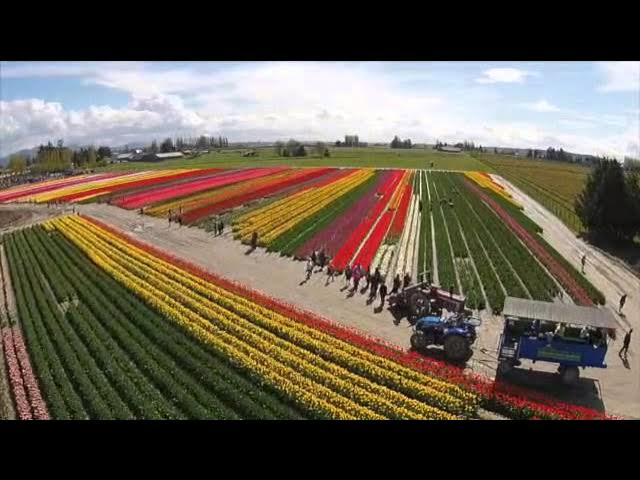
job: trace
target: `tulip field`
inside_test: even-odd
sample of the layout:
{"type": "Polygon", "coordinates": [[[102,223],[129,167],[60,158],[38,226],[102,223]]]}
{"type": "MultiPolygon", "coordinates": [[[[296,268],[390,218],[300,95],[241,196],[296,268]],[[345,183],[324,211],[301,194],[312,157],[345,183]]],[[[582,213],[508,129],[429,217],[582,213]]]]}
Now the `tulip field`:
{"type": "MultiPolygon", "coordinates": [[[[6,280],[0,329],[1,353],[16,419],[477,419],[481,408],[514,419],[605,419],[605,415],[470,373],[462,369],[389,344],[233,282],[140,241],[89,215],[63,215],[2,235],[1,244],[16,310],[9,315],[6,280]]],[[[82,175],[20,186],[0,192],[0,203],[102,203],[203,228],[213,219],[224,217],[234,239],[247,244],[255,232],[261,248],[300,260],[323,248],[338,273],[348,265],[380,270],[389,286],[393,277],[409,273],[414,282],[424,272],[441,287],[466,295],[469,308],[500,313],[507,296],[550,301],[564,292],[578,305],[604,304],[604,296],[541,237],[541,228],[529,219],[498,180],[484,173],[391,169],[315,167],[297,168],[275,166],[264,168],[163,170],[82,175]]]]}
{"type": "Polygon", "coordinates": [[[595,412],[559,403],[544,397],[524,399],[526,392],[463,373],[461,369],[406,352],[216,276],[133,239],[93,218],[69,215],[3,236],[17,303],[17,322],[2,329],[2,339],[12,393],[19,419],[171,419],[194,418],[229,419],[462,419],[475,417],[480,406],[513,418],[605,418],[595,412]]]}
{"type": "Polygon", "coordinates": [[[500,313],[506,295],[550,301],[563,291],[581,305],[603,304],[605,298],[539,235],[541,228],[522,213],[522,208],[498,181],[484,172],[451,173],[393,169],[382,170],[323,167],[305,168],[275,166],[264,168],[164,170],[86,175],[16,187],[0,193],[0,202],[70,203],[105,202],[126,209],[140,210],[148,215],[179,220],[184,224],[206,227],[209,219],[222,216],[232,223],[233,237],[248,244],[255,232],[260,247],[299,259],[323,249],[339,273],[348,265],[381,270],[389,283],[393,277],[408,274],[415,280],[423,273],[443,287],[465,295],[471,308],[500,313]]]}

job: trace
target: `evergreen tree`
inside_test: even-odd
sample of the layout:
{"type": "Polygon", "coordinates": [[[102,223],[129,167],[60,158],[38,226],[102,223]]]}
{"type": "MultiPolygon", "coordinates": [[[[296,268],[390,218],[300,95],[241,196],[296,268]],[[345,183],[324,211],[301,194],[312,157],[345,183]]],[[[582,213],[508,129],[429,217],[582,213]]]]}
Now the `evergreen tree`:
{"type": "Polygon", "coordinates": [[[615,160],[600,160],[588,177],[584,188],[575,202],[575,209],[583,224],[591,234],[611,239],[631,239],[640,232],[640,188],[637,183],[639,177],[632,175],[625,178],[624,172],[619,162],[615,160]]]}

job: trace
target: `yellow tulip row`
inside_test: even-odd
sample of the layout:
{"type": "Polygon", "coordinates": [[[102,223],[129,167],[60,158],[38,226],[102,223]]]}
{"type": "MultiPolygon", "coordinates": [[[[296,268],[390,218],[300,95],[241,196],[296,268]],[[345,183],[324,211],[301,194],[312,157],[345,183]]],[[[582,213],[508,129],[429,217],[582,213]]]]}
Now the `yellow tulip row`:
{"type": "MultiPolygon", "coordinates": [[[[349,368],[356,367],[360,372],[365,372],[374,380],[414,393],[411,389],[418,389],[427,401],[434,396],[433,390],[443,392],[465,401],[471,408],[458,406],[459,410],[471,414],[475,412],[476,396],[455,385],[431,378],[386,359],[372,354],[279,314],[267,308],[225,290],[201,278],[184,271],[167,262],[162,261],[138,248],[137,253],[143,261],[151,262],[163,275],[167,275],[174,280],[188,286],[189,290],[197,293],[235,312],[248,318],[257,313],[253,320],[262,327],[301,346],[321,352],[335,350],[343,366],[349,368]],[[406,383],[405,378],[417,383],[406,383]],[[422,385],[426,385],[428,390],[422,389],[422,385]],[[388,374],[387,370],[391,370],[393,375],[388,374]],[[305,341],[312,338],[313,342],[305,341]]],[[[115,237],[104,231],[104,239],[116,246],[123,244],[115,237]]]]}
{"type": "Polygon", "coordinates": [[[405,186],[412,180],[414,172],[407,170],[405,170],[402,178],[394,192],[389,204],[388,210],[395,210],[398,208],[403,196],[405,190],[405,186]]]}
{"type": "MultiPolygon", "coordinates": [[[[329,336],[224,290],[126,243],[76,216],[54,221],[59,229],[84,250],[106,270],[124,280],[142,296],[158,293],[151,299],[156,306],[211,345],[221,347],[231,359],[257,373],[302,406],[334,418],[457,418],[453,415],[421,402],[437,403],[456,413],[469,414],[475,407],[475,398],[458,399],[419,382],[430,378],[329,336]]],[[[449,384],[440,382],[442,388],[449,384]]]]}
{"type": "Polygon", "coordinates": [[[465,175],[476,183],[481,187],[489,189],[502,197],[507,200],[514,205],[521,208],[520,204],[513,200],[512,196],[508,193],[496,186],[494,182],[478,172],[465,172],[465,175]]]}
{"type": "MultiPolygon", "coordinates": [[[[233,322],[220,325],[241,340],[252,339],[254,344],[264,343],[261,350],[270,349],[270,356],[293,368],[299,368],[306,367],[306,374],[311,373],[315,379],[324,379],[325,386],[341,392],[366,408],[375,408],[384,415],[393,418],[431,418],[436,411],[432,408],[415,401],[411,401],[383,387],[378,386],[370,387],[369,382],[358,377],[343,369],[328,367],[329,376],[313,363],[313,355],[301,349],[296,352],[295,346],[290,345],[273,335],[263,335],[260,339],[260,330],[242,318],[231,314],[233,322]],[[396,406],[398,402],[408,405],[421,412],[421,416],[415,413],[396,406]],[[389,401],[385,402],[384,397],[391,397],[389,401]],[[301,358],[294,358],[297,352],[301,358]],[[359,384],[360,389],[352,387],[359,384]],[[254,327],[252,332],[250,326],[254,327]]],[[[157,272],[152,269],[146,269],[133,261],[137,271],[144,271],[147,275],[146,280],[156,288],[165,288],[169,286],[175,299],[177,291],[182,304],[190,305],[191,310],[200,310],[201,315],[206,315],[206,308],[211,309],[220,315],[230,315],[217,305],[204,301],[200,298],[189,298],[189,290],[176,283],[164,279],[158,280],[157,272]]],[[[209,316],[214,322],[217,318],[209,316]]],[[[119,266],[126,268],[124,264],[119,266]]]]}
{"type": "MultiPolygon", "coordinates": [[[[90,237],[86,231],[77,231],[71,226],[67,224],[59,230],[88,254],[93,261],[119,281],[139,295],[153,307],[229,358],[231,362],[257,375],[289,398],[302,409],[335,419],[384,419],[385,417],[363,407],[315,381],[308,375],[302,374],[272,358],[272,347],[266,342],[251,344],[224,331],[215,324],[216,314],[207,311],[206,307],[199,307],[196,312],[177,301],[175,292],[168,292],[149,283],[150,278],[146,275],[134,274],[103,253],[102,248],[88,242],[84,237],[90,237]]],[[[233,319],[221,317],[217,321],[230,323],[233,319]]]]}
{"type": "Polygon", "coordinates": [[[234,225],[238,231],[251,225],[256,226],[256,223],[259,219],[269,215],[275,215],[285,211],[292,204],[301,200],[308,199],[309,195],[323,191],[334,186],[340,182],[339,184],[354,178],[354,175],[363,174],[366,170],[354,170],[353,172],[335,182],[330,183],[320,188],[308,187],[303,189],[295,194],[282,199],[238,217],[234,225]]]}
{"type": "MultiPolygon", "coordinates": [[[[354,369],[353,362],[357,369],[369,378],[401,391],[405,391],[421,400],[459,413],[472,414],[473,410],[467,403],[440,393],[434,389],[387,372],[360,360],[357,354],[353,356],[343,355],[341,351],[308,338],[298,329],[280,325],[259,312],[268,310],[254,304],[247,307],[236,305],[232,299],[211,291],[211,283],[205,288],[190,280],[187,275],[172,272],[156,260],[147,260],[147,265],[138,263],[138,260],[128,260],[139,272],[151,267],[152,271],[147,271],[155,281],[158,273],[164,276],[162,282],[158,283],[158,288],[162,288],[162,283],[171,287],[172,291],[183,291],[185,302],[192,301],[194,309],[203,304],[213,309],[225,308],[239,315],[240,319],[235,319],[233,326],[242,325],[246,331],[238,333],[245,339],[247,330],[272,344],[280,345],[284,349],[293,350],[303,361],[318,364],[339,378],[348,379],[354,384],[367,389],[368,383],[363,384],[362,379],[350,372],[347,368],[354,369]],[[335,355],[341,356],[338,362],[345,368],[337,368],[329,362],[319,362],[317,357],[302,349],[302,347],[317,352],[331,352],[330,359],[336,362],[335,355]],[[279,337],[284,338],[295,345],[297,350],[279,337]],[[250,317],[251,321],[243,320],[250,317]],[[209,297],[209,301],[203,297],[209,297]]],[[[393,402],[401,404],[407,400],[401,395],[393,395],[379,389],[375,393],[381,396],[392,397],[393,402]]],[[[431,414],[430,408],[419,403],[412,406],[426,416],[431,414]]],[[[405,411],[401,418],[410,418],[405,411]]],[[[120,250],[116,255],[120,256],[126,253],[120,250]]],[[[295,327],[303,327],[299,323],[295,322],[295,327]]],[[[231,296],[230,292],[219,290],[231,296]]],[[[110,239],[117,244],[119,240],[110,239]]]]}
{"type": "Polygon", "coordinates": [[[136,181],[161,177],[189,170],[164,170],[162,171],[142,172],[124,175],[112,178],[96,180],[61,188],[55,190],[33,195],[29,198],[37,203],[43,203],[55,200],[61,197],[82,192],[89,192],[95,189],[105,187],[112,187],[136,181]]]}
{"type": "Polygon", "coordinates": [[[249,239],[255,230],[258,234],[262,245],[267,244],[305,219],[316,213],[329,204],[367,180],[375,173],[371,170],[358,170],[341,179],[319,188],[311,188],[301,195],[289,198],[287,202],[274,206],[256,214],[243,222],[239,230],[240,237],[245,241],[249,239]]]}

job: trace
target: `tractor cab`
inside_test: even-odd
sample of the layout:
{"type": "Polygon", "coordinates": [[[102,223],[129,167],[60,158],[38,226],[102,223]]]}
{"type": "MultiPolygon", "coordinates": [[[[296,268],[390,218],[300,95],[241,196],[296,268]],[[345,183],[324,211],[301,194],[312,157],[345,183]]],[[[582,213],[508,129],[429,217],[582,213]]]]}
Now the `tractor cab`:
{"type": "Polygon", "coordinates": [[[615,334],[616,320],[608,309],[559,304],[508,297],[505,302],[503,313],[505,321],[498,349],[499,362],[498,373],[505,374],[522,363],[519,359],[530,359],[533,363],[540,361],[558,363],[558,371],[564,384],[576,384],[579,377],[579,367],[606,368],[605,358],[607,350],[609,337],[615,334]]]}

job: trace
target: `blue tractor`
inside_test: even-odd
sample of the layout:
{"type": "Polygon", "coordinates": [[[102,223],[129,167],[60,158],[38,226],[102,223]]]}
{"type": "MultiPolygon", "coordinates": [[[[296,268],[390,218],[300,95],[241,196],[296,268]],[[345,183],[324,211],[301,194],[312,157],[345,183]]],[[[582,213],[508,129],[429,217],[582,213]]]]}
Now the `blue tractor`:
{"type": "Polygon", "coordinates": [[[413,333],[410,339],[411,345],[414,350],[423,351],[432,345],[443,346],[446,359],[455,363],[462,363],[468,361],[472,354],[471,346],[477,338],[476,327],[481,326],[481,320],[476,318],[466,316],[464,313],[455,313],[446,317],[440,316],[426,316],[418,319],[413,327],[413,333]]]}

